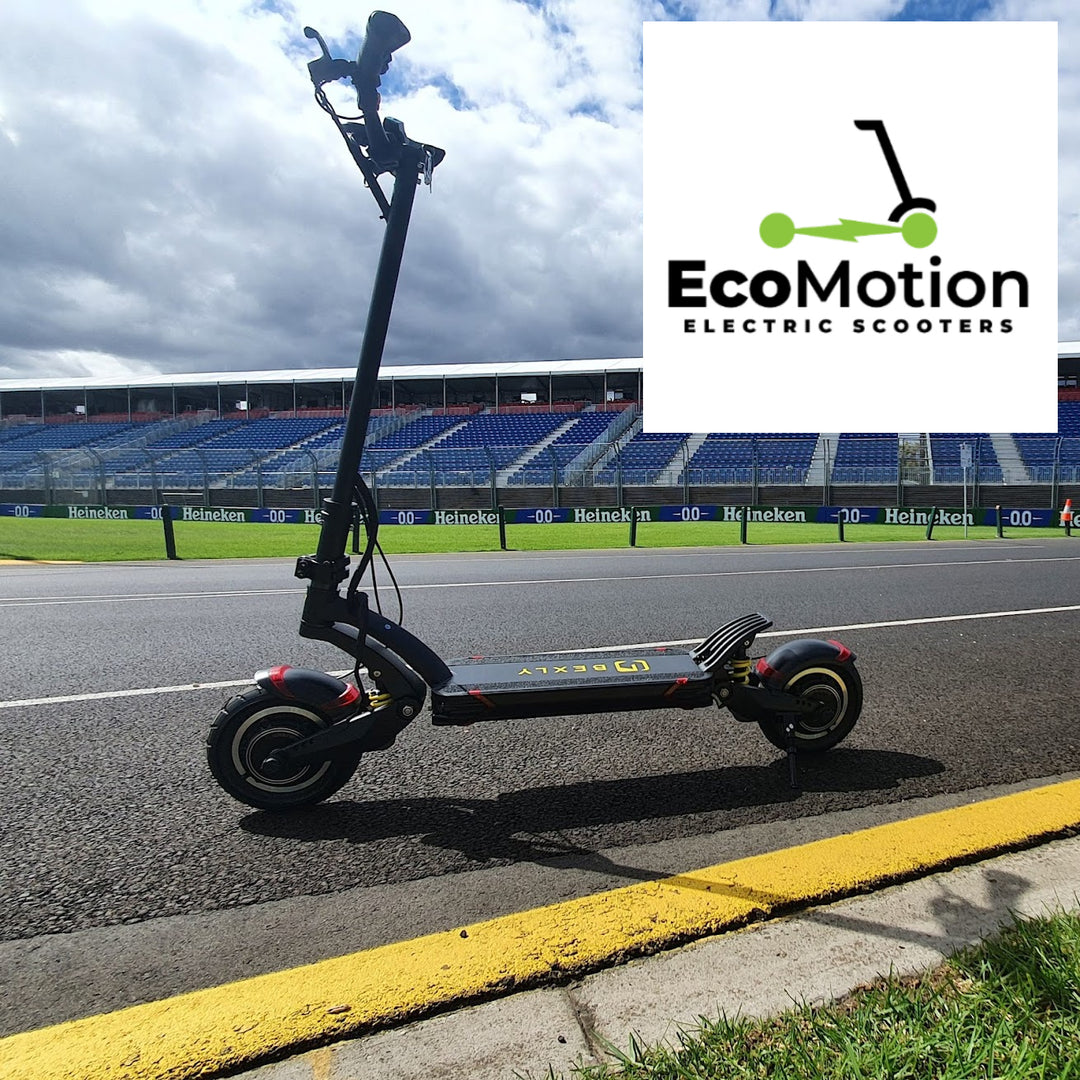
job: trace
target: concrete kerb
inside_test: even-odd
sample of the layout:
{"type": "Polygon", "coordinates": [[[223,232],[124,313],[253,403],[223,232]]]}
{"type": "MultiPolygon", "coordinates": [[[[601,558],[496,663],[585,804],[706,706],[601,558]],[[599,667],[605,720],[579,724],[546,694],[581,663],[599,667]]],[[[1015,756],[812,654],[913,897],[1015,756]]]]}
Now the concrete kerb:
{"type": "Polygon", "coordinates": [[[308,1049],[523,989],[580,976],[720,932],[954,867],[1072,833],[1080,824],[1080,781],[1074,780],[917,817],[557,904],[318,963],[0,1039],[0,1075],[7,1080],[98,1080],[175,1080],[226,1075],[308,1049]]]}

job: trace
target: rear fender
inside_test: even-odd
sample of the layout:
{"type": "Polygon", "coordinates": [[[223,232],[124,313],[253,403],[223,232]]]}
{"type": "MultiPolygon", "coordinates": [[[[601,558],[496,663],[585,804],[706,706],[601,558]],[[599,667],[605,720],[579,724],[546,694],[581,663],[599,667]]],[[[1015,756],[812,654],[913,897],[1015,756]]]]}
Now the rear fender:
{"type": "Polygon", "coordinates": [[[277,696],[285,701],[302,703],[319,709],[328,714],[343,714],[360,700],[362,694],[356,686],[318,670],[279,665],[259,672],[255,676],[254,682],[262,689],[277,696]]]}
{"type": "Polygon", "coordinates": [[[783,645],[757,661],[754,671],[760,683],[773,689],[782,690],[796,670],[811,664],[824,663],[839,665],[852,663],[856,657],[851,650],[837,640],[801,639],[783,645]]]}

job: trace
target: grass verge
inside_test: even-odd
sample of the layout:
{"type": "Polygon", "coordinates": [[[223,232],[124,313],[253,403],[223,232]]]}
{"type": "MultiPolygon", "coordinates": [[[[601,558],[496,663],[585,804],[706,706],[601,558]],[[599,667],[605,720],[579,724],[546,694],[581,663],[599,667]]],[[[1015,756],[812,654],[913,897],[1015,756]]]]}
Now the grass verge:
{"type": "Polygon", "coordinates": [[[908,1077],[924,1080],[1029,1080],[1036,1077],[1075,1080],[1080,1074],[1080,918],[1075,914],[1059,913],[1038,918],[1017,920],[996,937],[960,953],[940,967],[917,977],[884,979],[860,989],[840,1002],[817,1008],[803,1006],[767,1020],[723,1019],[703,1022],[697,1031],[684,1035],[679,1050],[643,1046],[634,1042],[614,1065],[582,1068],[572,1074],[578,1080],[722,1080],[777,1078],[828,1080],[891,1080],[908,1077]]]}
{"type": "MultiPolygon", "coordinates": [[[[159,560],[166,558],[161,522],[0,517],[0,560],[112,561],[159,560]]],[[[178,522],[174,524],[177,552],[181,560],[254,557],[293,557],[316,550],[318,526],[195,522],[178,522]]],[[[499,551],[498,527],[483,525],[381,526],[379,539],[388,554],[499,551]]],[[[628,548],[630,530],[626,524],[547,524],[507,526],[507,545],[510,550],[571,550],[628,548]]],[[[735,522],[641,523],[636,534],[638,548],[738,546],[740,528],[735,522]]],[[[748,529],[749,545],[838,543],[835,525],[751,523],[748,529]]],[[[847,525],[845,531],[846,542],[888,542],[925,540],[924,526],[847,525]]],[[[1061,537],[1062,530],[1027,528],[1006,531],[1006,538],[1061,537]]],[[[934,539],[951,540],[964,538],[963,526],[939,526],[934,528],[934,539]]],[[[993,527],[970,527],[967,538],[991,540],[996,536],[993,527]]]]}

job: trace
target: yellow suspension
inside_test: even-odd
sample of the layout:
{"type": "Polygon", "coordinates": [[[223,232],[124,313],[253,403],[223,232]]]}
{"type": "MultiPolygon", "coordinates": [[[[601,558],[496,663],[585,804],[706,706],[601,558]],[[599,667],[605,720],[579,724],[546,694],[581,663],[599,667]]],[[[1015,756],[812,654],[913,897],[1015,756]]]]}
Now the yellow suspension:
{"type": "Polygon", "coordinates": [[[731,681],[736,683],[745,684],[749,681],[749,677],[751,669],[751,660],[747,658],[731,660],[728,665],[731,676],[731,681]]]}

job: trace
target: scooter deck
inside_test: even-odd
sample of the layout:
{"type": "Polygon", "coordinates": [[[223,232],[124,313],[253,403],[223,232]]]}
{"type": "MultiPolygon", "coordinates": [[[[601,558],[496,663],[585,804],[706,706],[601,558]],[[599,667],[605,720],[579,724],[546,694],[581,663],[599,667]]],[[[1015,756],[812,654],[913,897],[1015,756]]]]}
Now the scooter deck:
{"type": "Polygon", "coordinates": [[[701,668],[686,649],[657,647],[630,651],[537,654],[518,656],[480,657],[450,661],[451,681],[431,691],[433,723],[446,725],[465,724],[488,719],[505,719],[679,707],[696,708],[712,704],[714,677],[701,668]]]}

